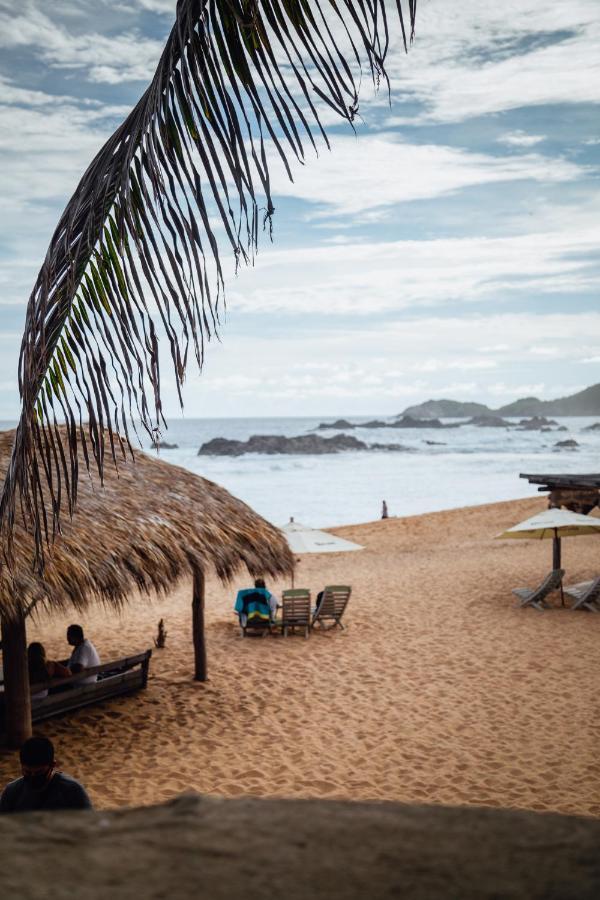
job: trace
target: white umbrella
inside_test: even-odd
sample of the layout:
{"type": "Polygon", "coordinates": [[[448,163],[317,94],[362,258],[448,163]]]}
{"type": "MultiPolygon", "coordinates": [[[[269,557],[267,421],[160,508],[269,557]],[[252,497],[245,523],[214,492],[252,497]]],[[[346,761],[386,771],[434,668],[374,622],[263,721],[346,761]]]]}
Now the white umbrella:
{"type": "Polygon", "coordinates": [[[296,522],[291,517],[290,522],[280,528],[285,535],[293,554],[346,552],[364,549],[362,546],[320,530],[309,527],[296,522]]]}
{"type": "Polygon", "coordinates": [[[525,539],[553,539],[553,569],[561,569],[561,538],[591,534],[600,534],[600,519],[594,518],[558,508],[550,508],[516,525],[496,537],[498,538],[525,539]]]}

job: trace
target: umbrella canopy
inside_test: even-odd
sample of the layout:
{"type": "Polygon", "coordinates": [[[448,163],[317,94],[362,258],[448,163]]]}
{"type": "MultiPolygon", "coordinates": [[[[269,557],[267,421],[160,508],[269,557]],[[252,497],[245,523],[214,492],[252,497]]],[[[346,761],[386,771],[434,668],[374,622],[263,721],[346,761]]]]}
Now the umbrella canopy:
{"type": "Polygon", "coordinates": [[[516,525],[496,537],[498,538],[525,539],[553,539],[553,569],[561,569],[561,538],[592,534],[600,534],[600,520],[559,508],[550,508],[516,525]]]}
{"type": "Polygon", "coordinates": [[[362,546],[330,534],[326,532],[309,527],[296,522],[292,519],[280,529],[285,535],[291,550],[294,554],[343,552],[354,551],[364,549],[362,546]]]}
{"type": "Polygon", "coordinates": [[[590,534],[600,533],[600,520],[558,508],[551,508],[533,516],[509,529],[497,536],[498,538],[537,539],[552,539],[590,534]]]}

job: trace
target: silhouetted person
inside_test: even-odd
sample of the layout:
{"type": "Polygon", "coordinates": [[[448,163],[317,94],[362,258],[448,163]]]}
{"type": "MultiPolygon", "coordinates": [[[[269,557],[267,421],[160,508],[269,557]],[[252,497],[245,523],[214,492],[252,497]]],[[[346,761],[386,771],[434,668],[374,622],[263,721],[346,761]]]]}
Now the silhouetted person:
{"type": "Polygon", "coordinates": [[[58,771],[52,742],[47,738],[34,736],[23,743],[20,752],[22,776],[5,787],[0,799],[0,814],[35,811],[74,809],[91,809],[92,805],[87,793],[81,784],[72,778],[58,771]]]}
{"type": "MultiPolygon", "coordinates": [[[[84,638],[83,628],[77,624],[73,624],[68,627],[66,636],[68,642],[74,649],[67,664],[73,674],[77,674],[101,664],[100,658],[93,644],[89,640],[84,638]]],[[[82,683],[93,683],[97,681],[97,675],[93,675],[88,678],[82,679],[82,683]]]]}
{"type": "MultiPolygon", "coordinates": [[[[47,659],[44,646],[38,642],[32,642],[28,648],[28,661],[29,681],[32,686],[40,685],[54,678],[65,678],[71,675],[70,670],[60,662],[47,659]]],[[[32,699],[40,699],[48,696],[48,690],[47,688],[32,695],[32,699]]]]}
{"type": "Polygon", "coordinates": [[[383,500],[382,505],[382,510],[381,517],[382,519],[386,519],[389,517],[387,504],[385,500],[383,500]]]}

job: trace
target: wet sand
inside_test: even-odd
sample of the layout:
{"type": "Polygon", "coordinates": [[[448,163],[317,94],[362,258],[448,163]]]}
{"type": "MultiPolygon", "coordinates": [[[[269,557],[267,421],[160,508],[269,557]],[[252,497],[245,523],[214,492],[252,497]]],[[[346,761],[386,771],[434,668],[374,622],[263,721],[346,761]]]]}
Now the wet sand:
{"type": "MultiPolygon", "coordinates": [[[[190,790],[223,796],[307,797],[499,806],[600,816],[600,615],[563,609],[556,594],[552,611],[516,610],[510,588],[537,585],[552,566],[550,541],[496,541],[494,535],[546,506],[543,497],[332,529],[334,533],[366,546],[360,553],[302,556],[295,582],[316,592],[326,583],[350,583],[354,591],[345,618],[347,629],[285,638],[242,639],[231,609],[236,588],[249,585],[243,576],[227,588],[209,576],[206,609],[209,682],[192,682],[191,583],[182,583],[169,596],[149,602],[135,597],[121,614],[98,606],[80,620],[105,661],[150,648],[159,618],[164,617],[168,635],[166,648],[154,651],[148,690],[45,723],[36,730],[54,739],[63,769],[85,783],[97,807],[154,804],[190,790]]],[[[567,584],[589,579],[600,572],[599,537],[565,539],[562,552],[567,584]]],[[[28,640],[42,640],[51,658],[66,656],[65,627],[77,616],[41,616],[29,626],[28,640]]],[[[15,754],[0,755],[1,783],[18,774],[15,754]]],[[[271,585],[276,594],[287,584],[271,585]]]]}

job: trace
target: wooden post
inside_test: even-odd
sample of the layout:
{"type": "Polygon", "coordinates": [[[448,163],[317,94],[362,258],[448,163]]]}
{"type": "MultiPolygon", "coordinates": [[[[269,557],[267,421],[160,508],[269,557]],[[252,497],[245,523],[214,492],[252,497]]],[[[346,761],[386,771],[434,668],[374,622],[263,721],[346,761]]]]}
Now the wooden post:
{"type": "Polygon", "coordinates": [[[2,617],[1,624],[4,680],[5,730],[7,746],[12,749],[18,749],[32,733],[30,688],[28,672],[25,617],[21,610],[13,619],[2,617]]]}
{"type": "Polygon", "coordinates": [[[192,603],[193,623],[193,636],[195,663],[195,672],[194,679],[200,681],[207,681],[207,661],[206,654],[204,613],[205,599],[205,583],[204,572],[199,568],[194,567],[193,574],[193,599],[192,603]]]}

